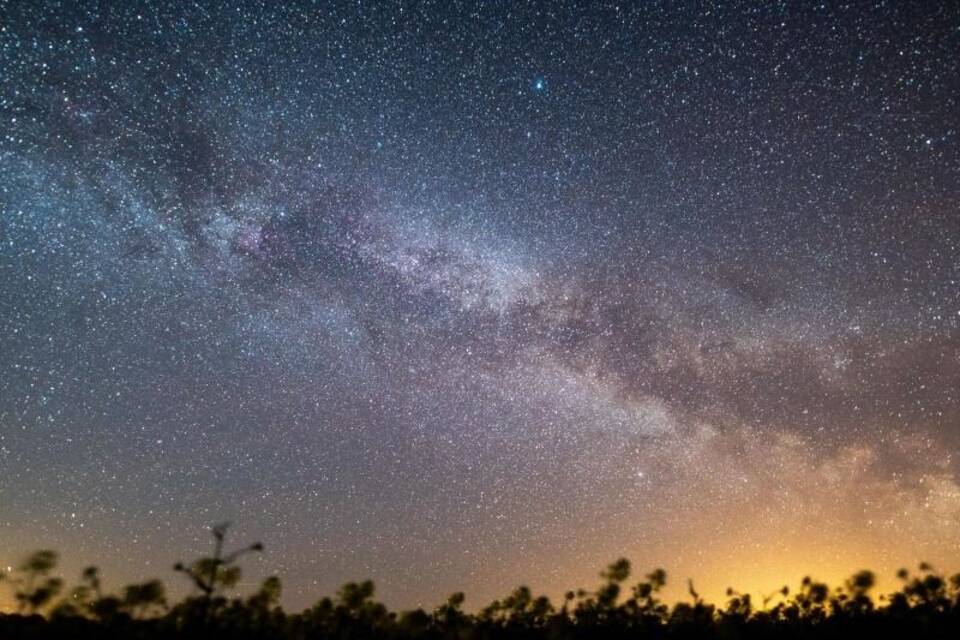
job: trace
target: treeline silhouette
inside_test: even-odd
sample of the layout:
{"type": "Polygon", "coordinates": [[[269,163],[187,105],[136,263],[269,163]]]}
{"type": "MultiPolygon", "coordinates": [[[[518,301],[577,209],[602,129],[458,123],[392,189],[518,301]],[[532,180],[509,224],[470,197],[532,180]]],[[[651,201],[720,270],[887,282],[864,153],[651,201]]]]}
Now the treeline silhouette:
{"type": "Polygon", "coordinates": [[[0,638],[155,639],[178,638],[293,639],[500,640],[578,640],[590,638],[947,638],[960,639],[960,573],[948,579],[924,563],[914,572],[900,570],[901,589],[889,595],[875,595],[875,574],[863,570],[836,588],[806,577],[796,591],[785,587],[755,602],[750,595],[729,588],[725,604],[707,604],[688,581],[689,601],[669,605],[660,599],[668,575],[659,568],[631,585],[631,565],[627,559],[616,560],[601,573],[602,583],[594,590],[567,591],[560,606],[522,586],[474,614],[463,611],[464,593],[455,593],[437,609],[393,612],[374,599],[375,591],[372,581],[344,584],[334,598],[326,597],[301,613],[287,613],[280,607],[281,580],[270,576],[248,597],[226,597],[225,591],[236,586],[241,578],[240,558],[264,550],[260,542],[228,551],[226,544],[228,526],[213,527],[213,554],[173,567],[190,583],[191,593],[180,602],[169,603],[163,583],[156,579],[124,587],[118,594],[104,593],[96,566],[83,570],[77,584],[69,588],[54,574],[59,556],[52,550],[37,551],[11,572],[0,572],[0,586],[5,584],[13,595],[16,612],[0,615],[0,638]]]}

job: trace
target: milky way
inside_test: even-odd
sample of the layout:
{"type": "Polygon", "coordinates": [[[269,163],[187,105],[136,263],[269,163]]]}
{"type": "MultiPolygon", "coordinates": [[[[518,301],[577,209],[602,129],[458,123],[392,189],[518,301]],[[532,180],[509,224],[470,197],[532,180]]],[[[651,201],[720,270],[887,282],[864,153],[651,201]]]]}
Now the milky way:
{"type": "Polygon", "coordinates": [[[269,552],[246,565],[249,579],[279,571],[289,606],[304,606],[347,580],[372,577],[391,606],[432,605],[459,588],[475,607],[523,582],[550,594],[594,582],[601,565],[621,555],[697,580],[711,596],[730,583],[751,589],[775,588],[808,572],[833,580],[866,565],[884,573],[923,559],[954,567],[960,541],[960,359],[960,9],[951,3],[740,3],[709,9],[685,3],[592,4],[352,3],[0,3],[0,565],[42,545],[64,551],[67,572],[97,562],[113,585],[152,574],[174,582],[170,565],[206,550],[208,524],[232,519],[238,537],[263,540],[269,552]]]}

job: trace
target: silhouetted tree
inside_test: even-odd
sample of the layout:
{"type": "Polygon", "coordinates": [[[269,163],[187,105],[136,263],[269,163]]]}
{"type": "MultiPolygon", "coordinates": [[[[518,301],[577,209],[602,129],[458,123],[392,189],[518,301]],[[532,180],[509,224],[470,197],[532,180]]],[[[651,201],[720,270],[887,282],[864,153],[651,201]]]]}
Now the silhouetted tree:
{"type": "Polygon", "coordinates": [[[36,613],[51,602],[55,598],[62,588],[63,582],[60,578],[49,575],[57,565],[58,555],[54,550],[41,550],[32,554],[11,573],[0,572],[0,580],[9,584],[13,590],[18,612],[23,613],[36,613]]]}
{"type": "Polygon", "coordinates": [[[208,625],[214,604],[220,605],[219,595],[224,589],[232,587],[239,581],[242,575],[242,569],[235,563],[243,556],[250,553],[263,551],[263,544],[257,542],[231,552],[224,552],[226,536],[230,523],[222,523],[211,528],[214,539],[214,548],[212,556],[200,558],[188,566],[180,562],[174,566],[174,570],[183,573],[190,579],[192,584],[201,594],[196,607],[186,606],[187,618],[191,617],[192,609],[196,609],[201,624],[208,625]]]}
{"type": "Polygon", "coordinates": [[[80,582],[70,590],[64,599],[57,603],[51,611],[51,615],[60,617],[81,616],[88,616],[93,614],[93,605],[102,596],[98,571],[97,567],[86,567],[81,574],[80,582]]]}
{"type": "Polygon", "coordinates": [[[149,613],[166,608],[165,588],[159,580],[152,580],[142,583],[129,585],[124,589],[122,601],[124,609],[128,611],[133,617],[143,617],[149,613]]]}
{"type": "Polygon", "coordinates": [[[99,573],[93,566],[83,571],[79,584],[57,602],[58,579],[52,576],[58,556],[50,551],[36,552],[2,580],[12,588],[20,614],[0,615],[0,638],[41,640],[111,638],[145,640],[201,639],[272,640],[519,640],[654,639],[712,638],[736,640],[848,638],[960,638],[960,574],[948,579],[924,562],[915,573],[900,571],[901,589],[877,603],[871,595],[877,580],[871,571],[859,571],[835,588],[807,577],[793,593],[786,587],[762,597],[764,605],[756,607],[750,595],[730,588],[723,608],[706,603],[691,582],[687,582],[690,600],[669,606],[659,598],[668,578],[663,569],[650,572],[625,595],[622,587],[630,579],[631,567],[627,559],[619,559],[600,572],[602,582],[595,591],[567,591],[561,609],[555,609],[549,599],[521,586],[474,614],[463,612],[464,594],[457,591],[431,613],[418,609],[397,614],[376,601],[373,581],[350,582],[302,613],[287,614],[279,604],[283,586],[277,576],[267,577],[251,595],[228,598],[223,593],[240,579],[239,557],[262,548],[258,543],[232,552],[224,552],[226,526],[214,527],[214,554],[177,569],[190,578],[195,593],[168,609],[163,584],[153,579],[127,586],[116,596],[102,593],[99,573]],[[47,611],[48,618],[31,614],[47,611]]]}

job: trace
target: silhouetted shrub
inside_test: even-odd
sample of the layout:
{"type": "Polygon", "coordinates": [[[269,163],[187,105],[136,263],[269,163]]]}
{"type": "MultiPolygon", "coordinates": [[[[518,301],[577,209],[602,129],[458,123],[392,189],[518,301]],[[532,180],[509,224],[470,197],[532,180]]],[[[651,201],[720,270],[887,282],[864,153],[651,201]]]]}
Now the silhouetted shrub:
{"type": "Polygon", "coordinates": [[[188,578],[194,591],[169,607],[164,585],[156,579],[126,586],[118,595],[104,594],[96,567],[85,568],[77,585],[61,595],[63,580],[53,575],[59,557],[51,550],[36,551],[10,573],[0,573],[0,583],[11,591],[17,612],[0,616],[0,638],[56,639],[133,638],[140,640],[199,638],[306,640],[310,639],[353,640],[384,638],[395,640],[585,640],[589,638],[703,638],[732,639],[793,638],[960,638],[960,574],[946,578],[924,562],[916,573],[900,570],[901,590],[875,599],[876,576],[870,571],[857,572],[836,589],[807,576],[795,592],[786,587],[763,597],[759,607],[749,595],[730,588],[723,607],[704,602],[690,581],[687,586],[692,602],[665,603],[658,596],[668,581],[666,573],[658,568],[628,590],[622,588],[631,576],[631,563],[622,557],[600,573],[602,582],[594,592],[582,589],[567,592],[560,608],[523,585],[473,614],[464,611],[465,594],[457,591],[431,613],[419,609],[396,614],[376,601],[373,581],[346,583],[333,598],[324,598],[301,613],[286,613],[279,604],[282,588],[280,577],[270,576],[247,598],[228,598],[223,594],[241,579],[240,557],[264,549],[258,542],[227,553],[225,549],[227,525],[213,527],[214,554],[174,568],[188,578]]]}

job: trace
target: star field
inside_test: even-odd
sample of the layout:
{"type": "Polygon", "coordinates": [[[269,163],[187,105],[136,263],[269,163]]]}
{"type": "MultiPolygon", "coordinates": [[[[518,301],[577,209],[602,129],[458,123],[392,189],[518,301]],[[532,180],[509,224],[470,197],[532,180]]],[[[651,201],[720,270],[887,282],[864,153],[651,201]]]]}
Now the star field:
{"type": "Polygon", "coordinates": [[[42,545],[63,550],[67,562],[99,564],[109,582],[156,575],[173,583],[172,562],[206,550],[209,524],[230,518],[244,539],[261,539],[269,552],[246,563],[250,578],[280,572],[287,606],[304,607],[348,580],[371,576],[390,606],[433,605],[460,588],[474,607],[523,582],[552,595],[594,577],[615,556],[696,579],[708,597],[731,585],[767,591],[807,571],[832,580],[866,566],[888,573],[921,559],[955,567],[960,544],[960,55],[960,9],[952,3],[581,3],[120,3],[0,2],[0,565],[42,545]]]}

